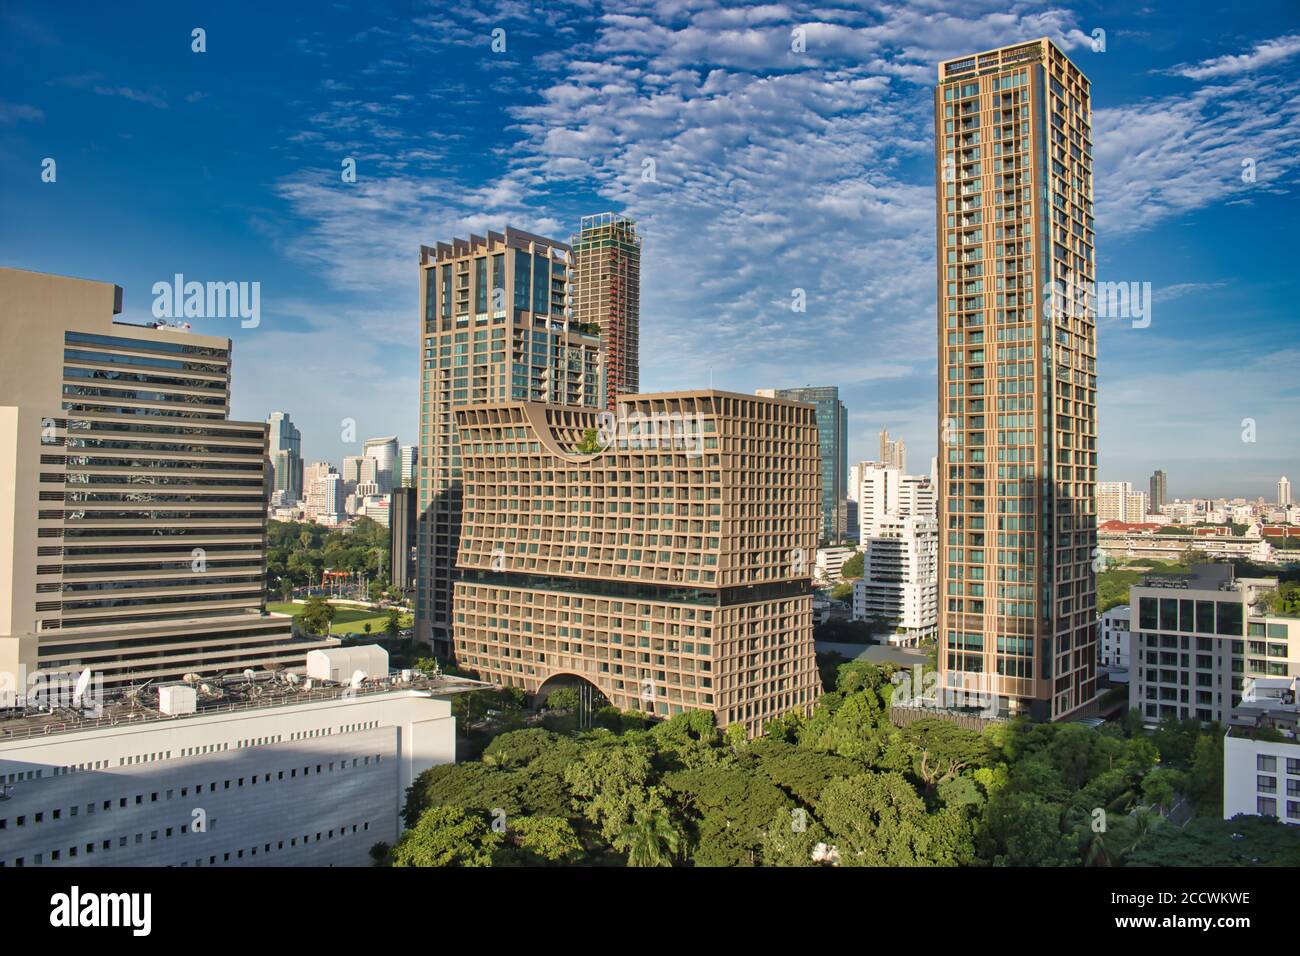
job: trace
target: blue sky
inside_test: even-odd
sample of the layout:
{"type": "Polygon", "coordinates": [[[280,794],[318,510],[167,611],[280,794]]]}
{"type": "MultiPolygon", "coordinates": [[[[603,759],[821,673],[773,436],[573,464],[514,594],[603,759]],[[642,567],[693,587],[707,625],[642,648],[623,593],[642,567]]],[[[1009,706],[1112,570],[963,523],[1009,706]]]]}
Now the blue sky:
{"type": "Polygon", "coordinates": [[[359,437],[395,433],[414,441],[418,387],[417,246],[506,225],[567,238],[582,214],[615,209],[636,217],[643,235],[642,390],[838,384],[850,412],[850,460],[874,457],[880,427],[906,438],[914,470],[924,470],[935,448],[934,192],[931,92],[939,59],[1045,35],[1054,38],[1093,80],[1100,280],[1150,282],[1156,294],[1150,327],[1106,319],[1099,340],[1100,477],[1141,481],[1162,466],[1172,494],[1272,495],[1278,474],[1300,479],[1295,240],[1300,139],[1300,3],[1284,0],[1240,4],[965,2],[721,4],[704,0],[561,1],[539,5],[503,0],[481,4],[62,4],[6,2],[0,16],[0,264],[115,282],[125,288],[125,319],[149,318],[153,283],[183,272],[188,279],[261,282],[261,326],[200,319],[197,330],[235,339],[234,415],[254,419],[283,408],[302,426],[306,456],[336,460],[359,449],[341,442],[341,420],[356,419],[359,437]],[[807,52],[791,52],[791,29],[805,27],[807,52]],[[791,289],[806,289],[807,312],[791,312],[791,289]],[[57,182],[40,181],[43,158],[57,160],[57,182]],[[206,30],[207,52],[191,52],[193,28],[206,30]],[[357,182],[342,182],[341,162],[356,159],[357,182]],[[505,30],[505,52],[492,52],[491,32],[505,30]],[[1254,419],[1256,442],[1240,440],[1245,419],[1254,419]],[[657,182],[643,182],[644,160],[654,159],[657,182]],[[1242,160],[1254,160],[1255,182],[1242,181],[1242,160]],[[1105,52],[1092,50],[1095,29],[1105,30],[1105,52]]]}

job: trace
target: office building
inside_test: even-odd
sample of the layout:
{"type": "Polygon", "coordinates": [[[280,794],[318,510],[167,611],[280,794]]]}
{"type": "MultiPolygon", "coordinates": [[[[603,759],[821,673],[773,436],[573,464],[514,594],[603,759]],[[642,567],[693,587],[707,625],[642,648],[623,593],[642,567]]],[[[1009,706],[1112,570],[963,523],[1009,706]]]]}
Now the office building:
{"type": "Polygon", "coordinates": [[[1167,502],[1167,476],[1162,470],[1155,470],[1150,479],[1149,506],[1152,513],[1160,513],[1167,502]]]}
{"type": "Polygon", "coordinates": [[[355,494],[358,487],[362,485],[370,485],[379,486],[379,462],[374,458],[366,455],[344,456],[340,473],[343,479],[345,494],[355,494]]]}
{"type": "MultiPolygon", "coordinates": [[[[262,672],[255,681],[256,697],[243,680],[205,692],[184,683],[149,691],[142,703],[105,702],[101,718],[38,714],[5,720],[0,745],[0,867],[371,866],[370,850],[378,842],[393,844],[400,835],[406,790],[426,768],[455,761],[454,695],[487,686],[455,678],[401,680],[384,676],[359,687],[327,686],[308,691],[262,672]]],[[[351,658],[360,648],[333,650],[351,658]]]]}
{"type": "Polygon", "coordinates": [[[274,492],[282,492],[285,501],[294,502],[301,500],[303,496],[303,460],[301,454],[301,435],[287,413],[276,411],[268,417],[269,433],[268,448],[274,475],[272,488],[274,492]]]}
{"type": "Polygon", "coordinates": [[[938,546],[938,524],[933,516],[891,514],[878,521],[871,535],[862,542],[864,573],[862,578],[854,581],[853,616],[855,620],[872,621],[887,630],[889,643],[898,646],[916,646],[935,637],[937,628],[938,579],[937,574],[938,546]]]}
{"type": "Polygon", "coordinates": [[[1240,814],[1271,817],[1292,825],[1300,824],[1300,738],[1297,734],[1300,713],[1297,698],[1300,682],[1296,677],[1266,678],[1246,678],[1243,687],[1243,699],[1234,709],[1224,738],[1223,773],[1223,817],[1228,820],[1240,814]]]}
{"type": "Polygon", "coordinates": [[[600,336],[582,331],[566,314],[570,253],[568,245],[507,227],[505,231],[421,248],[421,339],[424,351],[421,381],[420,445],[423,461],[419,483],[418,570],[416,638],[432,645],[439,656],[451,655],[451,602],[460,524],[462,474],[454,411],[469,404],[523,400],[590,408],[604,407],[599,390],[600,336]]]}
{"type": "Polygon", "coordinates": [[[1131,625],[1131,672],[1129,705],[1150,727],[1167,717],[1227,724],[1242,695],[1243,681],[1250,678],[1292,677],[1300,675],[1300,618],[1273,615],[1267,609],[1266,598],[1279,586],[1276,578],[1236,578],[1232,564],[1197,564],[1187,574],[1151,574],[1130,589],[1130,606],[1137,614],[1131,625]]]}
{"type": "Polygon", "coordinates": [[[581,218],[579,233],[572,238],[573,273],[572,296],[572,323],[582,331],[599,335],[601,346],[601,404],[610,411],[615,410],[618,396],[639,392],[639,322],[641,243],[633,220],[611,212],[581,218]]]}
{"type": "Polygon", "coordinates": [[[381,493],[386,493],[394,487],[399,475],[399,464],[398,460],[399,448],[398,441],[395,436],[367,439],[363,444],[363,455],[375,462],[375,474],[373,480],[379,485],[381,493]]]}
{"type": "Polygon", "coordinates": [[[1050,40],[1042,39],[944,61],[935,93],[938,275],[940,578],[940,687],[969,689],[995,700],[1000,711],[1058,720],[1088,706],[1096,696],[1095,599],[1096,364],[1094,227],[1090,82],[1050,40]]]}
{"type": "Polygon", "coordinates": [[[89,668],[105,686],[256,667],[297,665],[317,642],[293,640],[290,617],[265,612],[265,556],[268,491],[268,424],[230,420],[231,340],[153,324],[135,325],[114,321],[121,308],[121,290],[113,284],[0,268],[0,484],[0,675],[18,676],[17,693],[28,679],[89,668]]]}
{"type": "Polygon", "coordinates": [[[416,484],[419,461],[419,448],[415,445],[405,445],[400,447],[399,456],[399,474],[398,487],[405,488],[415,488],[416,484]]]}
{"type": "Polygon", "coordinates": [[[1285,475],[1278,480],[1277,487],[1278,504],[1284,508],[1292,505],[1291,486],[1289,480],[1285,475]]]}
{"type": "Polygon", "coordinates": [[[623,397],[616,412],[625,422],[602,451],[590,456],[574,451],[597,419],[595,411],[530,403],[475,405],[457,410],[464,475],[464,507],[455,598],[456,661],[494,683],[516,686],[541,697],[564,683],[587,682],[615,707],[667,717],[689,710],[712,710],[720,727],[740,722],[752,736],[774,717],[795,710],[808,713],[819,691],[812,639],[811,572],[818,534],[817,426],[814,409],[804,404],[709,390],[623,397]]]}
{"type": "Polygon", "coordinates": [[[906,472],[906,448],[903,439],[891,439],[887,429],[882,429],[879,438],[879,463],[885,467],[895,469],[901,472],[906,472]]]}
{"type": "Polygon", "coordinates": [[[391,507],[389,524],[391,561],[390,580],[395,590],[404,594],[415,587],[415,568],[417,549],[416,527],[417,523],[416,509],[417,497],[415,488],[404,487],[396,489],[391,497],[391,507]]]}
{"type": "Polygon", "coordinates": [[[821,475],[822,521],[821,540],[826,543],[838,543],[845,540],[848,466],[847,451],[847,410],[840,400],[837,386],[808,387],[781,389],[759,389],[757,395],[810,404],[816,408],[821,460],[821,475]]]}

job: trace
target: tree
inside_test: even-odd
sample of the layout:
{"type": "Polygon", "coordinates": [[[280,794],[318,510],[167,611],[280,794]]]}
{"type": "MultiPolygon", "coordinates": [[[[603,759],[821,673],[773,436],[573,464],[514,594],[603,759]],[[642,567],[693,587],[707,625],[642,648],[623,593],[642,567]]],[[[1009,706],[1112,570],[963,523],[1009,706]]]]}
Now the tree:
{"type": "Polygon", "coordinates": [[[611,842],[617,840],[634,816],[651,799],[652,759],[653,751],[643,743],[614,738],[586,748],[579,759],[571,761],[563,770],[563,778],[573,799],[574,809],[590,822],[597,825],[603,838],[611,842]]]}
{"type": "Polygon", "coordinates": [[[576,453],[586,455],[594,454],[602,450],[602,446],[597,429],[593,428],[589,428],[584,431],[582,442],[575,449],[576,453]]]}
{"type": "Polygon", "coordinates": [[[672,865],[672,860],[679,855],[682,845],[682,836],[664,808],[646,806],[637,810],[631,823],[624,828],[619,842],[627,849],[627,866],[632,867],[666,867],[672,865]]]}
{"type": "Polygon", "coordinates": [[[864,553],[858,552],[843,562],[841,570],[841,579],[863,578],[864,574],[864,553]]]}
{"type": "Polygon", "coordinates": [[[453,806],[436,806],[424,812],[415,826],[404,834],[392,851],[392,866],[397,867],[492,866],[494,852],[504,838],[491,829],[482,817],[453,806]]]}
{"type": "Polygon", "coordinates": [[[845,602],[851,601],[853,596],[853,587],[852,583],[846,581],[835,585],[831,591],[831,599],[836,601],[845,602]]]}
{"type": "Polygon", "coordinates": [[[550,692],[546,699],[546,708],[561,711],[572,711],[577,710],[580,704],[580,696],[576,688],[570,687],[560,687],[550,692]]]}
{"type": "Polygon", "coordinates": [[[522,863],[561,864],[573,864],[581,858],[584,849],[568,819],[554,816],[526,816],[510,821],[508,837],[519,851],[522,863]]]}
{"type": "Polygon", "coordinates": [[[335,617],[336,611],[333,605],[329,604],[324,598],[317,596],[308,598],[305,608],[298,617],[304,629],[310,634],[325,634],[329,632],[330,625],[335,617]]]}
{"type": "Polygon", "coordinates": [[[384,633],[391,638],[395,638],[400,635],[401,627],[400,612],[394,608],[388,611],[384,627],[384,633]]]}
{"type": "Polygon", "coordinates": [[[280,578],[279,583],[280,592],[283,602],[287,603],[291,601],[293,589],[293,582],[289,577],[285,576],[280,578]]]}

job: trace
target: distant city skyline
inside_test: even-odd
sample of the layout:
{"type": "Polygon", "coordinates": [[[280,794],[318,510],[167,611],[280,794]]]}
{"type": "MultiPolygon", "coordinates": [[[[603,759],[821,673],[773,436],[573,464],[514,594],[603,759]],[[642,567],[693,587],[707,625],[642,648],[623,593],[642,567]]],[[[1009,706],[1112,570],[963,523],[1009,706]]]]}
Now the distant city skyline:
{"type": "Polygon", "coordinates": [[[644,17],[599,17],[587,4],[562,0],[537,12],[502,3],[365,20],[343,5],[311,10],[233,4],[204,11],[208,53],[190,53],[189,26],[166,16],[129,21],[107,6],[74,11],[19,0],[0,13],[0,48],[9,81],[0,102],[0,214],[19,227],[0,234],[0,263],[121,284],[127,322],[150,319],[153,283],[173,276],[261,282],[261,323],[195,318],[195,332],[234,338],[233,415],[255,421],[284,408],[302,431],[304,460],[359,453],[340,439],[343,419],[356,421],[356,435],[418,435],[418,294],[411,252],[424,242],[505,226],[566,238],[583,215],[608,209],[634,218],[643,241],[640,331],[641,391],[712,385],[744,393],[772,385],[836,384],[849,411],[848,459],[872,459],[881,427],[905,438],[913,462],[935,455],[933,139],[927,118],[939,60],[1047,35],[1081,63],[1098,88],[1094,107],[1099,279],[1153,283],[1150,326],[1109,319],[1099,324],[1099,480],[1141,480],[1158,467],[1169,472],[1169,495],[1270,496],[1280,474],[1300,474],[1292,310],[1297,291],[1290,224],[1297,220],[1295,137],[1300,134],[1300,13],[1283,0],[1226,9],[1197,0],[1163,12],[1144,7],[1024,2],[1008,13],[965,2],[855,10],[796,4],[731,11],[663,7],[644,17]],[[499,24],[510,36],[506,53],[492,54],[487,35],[499,24]],[[251,63],[279,63],[275,85],[244,68],[251,63]],[[807,23],[807,53],[791,52],[790,29],[807,23]],[[57,159],[57,181],[41,182],[41,160],[57,159]],[[341,164],[356,161],[356,182],[343,182],[341,164]],[[793,290],[803,290],[806,311],[791,310],[793,290]],[[1254,421],[1254,442],[1241,441],[1245,419],[1254,421]],[[809,255],[835,236],[834,255],[809,255]],[[238,137],[214,136],[238,118],[238,137]]]}

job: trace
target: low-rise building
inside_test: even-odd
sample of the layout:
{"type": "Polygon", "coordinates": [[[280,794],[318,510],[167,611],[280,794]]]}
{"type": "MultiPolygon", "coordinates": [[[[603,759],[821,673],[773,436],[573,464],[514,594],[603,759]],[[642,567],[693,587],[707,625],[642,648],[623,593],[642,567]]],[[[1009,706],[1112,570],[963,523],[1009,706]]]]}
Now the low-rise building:
{"type": "Polygon", "coordinates": [[[459,679],[391,678],[318,687],[262,672],[246,683],[169,685],[186,693],[107,702],[98,718],[40,714],[3,721],[0,756],[0,866],[368,866],[370,847],[398,839],[406,789],[423,769],[455,760],[454,694],[489,686],[459,679]]]}
{"type": "Polygon", "coordinates": [[[821,584],[835,584],[841,582],[843,565],[859,551],[854,547],[837,546],[835,547],[819,548],[816,553],[813,576],[815,581],[821,584]]]}
{"type": "Polygon", "coordinates": [[[1127,604],[1109,608],[1098,619],[1098,665],[1108,673],[1112,681],[1127,681],[1130,664],[1130,608],[1127,604]]]}
{"type": "Polygon", "coordinates": [[[1185,574],[1152,574],[1130,589],[1130,607],[1137,611],[1131,622],[1129,709],[1140,712],[1148,726],[1168,717],[1227,724],[1247,678],[1300,676],[1300,619],[1268,613],[1267,599],[1279,584],[1276,578],[1236,578],[1232,564],[1199,564],[1185,574]]]}
{"type": "Polygon", "coordinates": [[[1300,714],[1297,704],[1298,678],[1250,678],[1244,684],[1242,701],[1234,710],[1224,741],[1224,818],[1229,819],[1240,814],[1276,817],[1287,824],[1300,825],[1300,741],[1297,737],[1297,724],[1300,714]]]}

